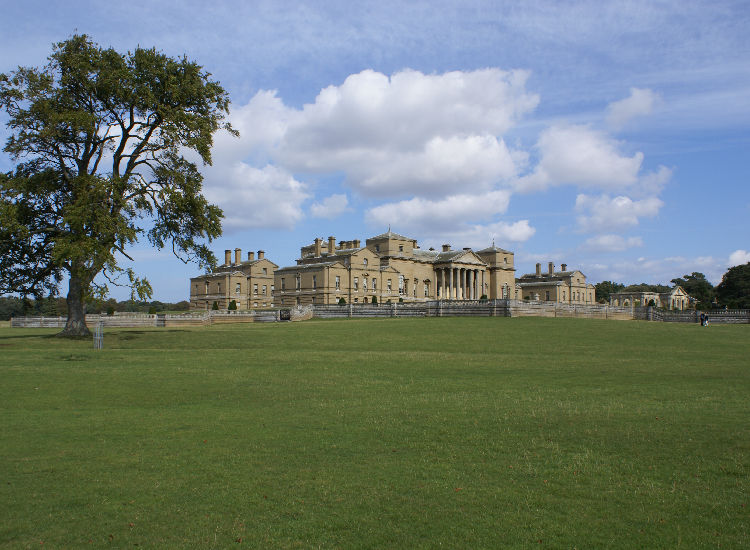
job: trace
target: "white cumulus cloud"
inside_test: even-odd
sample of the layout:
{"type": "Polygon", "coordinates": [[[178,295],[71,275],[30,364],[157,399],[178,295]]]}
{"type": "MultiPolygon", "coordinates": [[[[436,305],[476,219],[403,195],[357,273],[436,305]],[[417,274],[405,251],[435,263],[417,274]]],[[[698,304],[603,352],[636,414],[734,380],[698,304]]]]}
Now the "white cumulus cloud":
{"type": "Polygon", "coordinates": [[[632,237],[626,238],[620,235],[612,234],[606,234],[593,237],[586,240],[582,248],[588,251],[595,252],[621,252],[631,248],[643,246],[642,238],[638,237],[632,237]]]}
{"type": "Polygon", "coordinates": [[[344,194],[334,194],[323,199],[322,201],[313,203],[310,207],[310,212],[313,217],[329,219],[333,219],[337,217],[348,210],[348,197],[344,194]]]}
{"type": "Polygon", "coordinates": [[[745,250],[737,250],[730,254],[729,259],[729,266],[731,267],[741,265],[750,262],[750,252],[745,250]]]}
{"type": "Polygon", "coordinates": [[[635,226],[639,223],[639,217],[655,217],[664,203],[659,198],[653,197],[635,201],[626,196],[619,196],[611,197],[607,195],[595,196],[580,194],[576,197],[576,211],[582,213],[576,217],[579,231],[598,233],[617,231],[635,226]]]}
{"type": "Polygon", "coordinates": [[[456,71],[437,75],[427,75],[410,69],[390,76],[370,70],[349,76],[342,85],[326,87],[313,102],[294,112],[279,150],[278,161],[293,170],[307,172],[345,172],[348,186],[367,195],[391,196],[398,195],[439,196],[454,191],[456,185],[471,186],[480,191],[487,190],[494,182],[512,177],[517,173],[516,162],[523,162],[525,155],[510,151],[501,137],[522,115],[536,108],[538,97],[524,90],[528,72],[486,69],[469,72],[456,71]]]}
{"type": "Polygon", "coordinates": [[[212,178],[204,188],[205,194],[209,201],[218,205],[224,210],[223,227],[229,230],[264,227],[269,228],[290,229],[303,218],[302,203],[310,197],[305,185],[298,181],[289,173],[271,164],[260,169],[241,162],[237,162],[228,167],[211,170],[212,178]]]}
{"type": "Polygon", "coordinates": [[[619,144],[604,133],[583,125],[551,126],[542,132],[536,145],[541,159],[532,174],[519,179],[518,185],[521,190],[532,191],[558,185],[571,184],[582,188],[621,189],[639,183],[638,175],[643,159],[643,154],[637,151],[631,158],[618,152],[619,144]]]}
{"type": "Polygon", "coordinates": [[[659,95],[649,89],[631,88],[629,97],[612,103],[608,106],[606,119],[608,125],[614,129],[620,129],[635,117],[647,115],[651,113],[655,105],[660,99],[659,95]]]}

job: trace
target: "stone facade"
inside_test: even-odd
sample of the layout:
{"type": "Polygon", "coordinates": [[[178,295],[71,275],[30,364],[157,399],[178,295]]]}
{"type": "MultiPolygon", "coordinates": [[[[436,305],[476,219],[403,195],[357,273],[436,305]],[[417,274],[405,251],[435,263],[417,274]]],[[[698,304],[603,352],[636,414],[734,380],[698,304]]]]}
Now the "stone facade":
{"type": "Polygon", "coordinates": [[[595,304],[595,287],[591,284],[587,284],[585,275],[580,270],[568,270],[566,264],[561,264],[561,271],[555,271],[554,264],[550,261],[547,272],[543,273],[540,264],[536,263],[536,272],[532,274],[525,274],[518,279],[515,286],[516,294],[515,298],[519,300],[553,302],[571,304],[595,304]]]}
{"type": "Polygon", "coordinates": [[[663,293],[642,291],[624,291],[610,294],[610,305],[615,306],[647,306],[652,305],[656,307],[672,310],[684,310],[689,306],[690,298],[684,289],[678,285],[673,288],[668,292],[663,293]]]}
{"type": "Polygon", "coordinates": [[[274,278],[274,272],[279,266],[265,258],[264,251],[259,250],[256,258],[254,252],[249,252],[247,259],[243,261],[241,249],[236,248],[233,262],[231,250],[225,250],[225,261],[212,272],[190,279],[190,307],[194,310],[207,310],[212,308],[215,301],[220,309],[227,309],[233,299],[236,303],[238,309],[249,309],[273,306],[274,278]]]}
{"type": "Polygon", "coordinates": [[[416,240],[389,231],[383,234],[367,239],[364,246],[357,240],[335,242],[335,237],[329,237],[327,241],[317,238],[313,244],[302,247],[300,257],[294,266],[284,267],[275,271],[275,305],[337,304],[342,297],[348,303],[384,303],[391,301],[418,302],[438,299],[473,300],[486,296],[490,299],[508,297],[514,285],[513,253],[494,246],[475,252],[468,248],[454,250],[444,244],[441,251],[419,249],[416,240]]]}

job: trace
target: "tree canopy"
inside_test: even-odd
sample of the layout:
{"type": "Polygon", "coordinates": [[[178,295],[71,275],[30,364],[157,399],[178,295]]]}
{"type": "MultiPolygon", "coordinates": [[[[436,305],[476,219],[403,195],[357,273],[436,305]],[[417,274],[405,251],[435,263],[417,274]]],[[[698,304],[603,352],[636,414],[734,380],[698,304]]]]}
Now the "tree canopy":
{"type": "Polygon", "coordinates": [[[686,291],[688,295],[698,301],[698,308],[703,309],[710,308],[715,294],[713,285],[708,281],[703,273],[698,272],[694,272],[689,275],[685,275],[681,278],[677,278],[670,280],[673,284],[681,286],[686,291]]]}
{"type": "Polygon", "coordinates": [[[105,295],[108,287],[93,280],[100,274],[111,284],[127,284],[140,300],[151,296],[151,286],[131,269],[119,267],[124,258],[131,259],[126,250],[144,235],[157,249],[169,245],[178,258],[205,266],[214,266],[216,260],[204,241],[220,236],[222,211],[202,196],[202,177],[196,165],[183,155],[189,153],[210,165],[213,134],[222,128],[236,134],[225,118],[229,108],[228,93],[198,65],[186,58],[173,59],[154,49],[139,48],[125,54],[98,46],[83,34],[55,44],[45,68],[20,68],[9,74],[0,74],[0,107],[7,113],[10,135],[3,149],[18,163],[13,171],[0,175],[0,292],[40,296],[56,290],[63,276],[68,275],[68,323],[62,335],[88,335],[83,309],[84,299],[91,294],[105,295]]]}
{"type": "Polygon", "coordinates": [[[603,281],[595,285],[595,298],[597,302],[604,303],[608,302],[612,293],[618,292],[624,289],[626,285],[610,281],[603,281]]]}
{"type": "Polygon", "coordinates": [[[731,267],[724,275],[720,284],[715,287],[716,295],[719,304],[738,309],[750,309],[750,262],[742,265],[731,267]]]}

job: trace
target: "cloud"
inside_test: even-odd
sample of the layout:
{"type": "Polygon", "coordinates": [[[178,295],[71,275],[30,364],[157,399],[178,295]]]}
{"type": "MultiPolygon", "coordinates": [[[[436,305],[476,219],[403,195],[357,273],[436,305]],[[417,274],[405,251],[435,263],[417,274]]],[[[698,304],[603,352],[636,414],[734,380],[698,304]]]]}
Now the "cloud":
{"type": "Polygon", "coordinates": [[[397,223],[411,228],[428,228],[433,229],[441,227],[447,224],[455,224],[472,220],[479,221],[489,219],[495,215],[506,211],[509,203],[510,193],[505,190],[500,190],[481,195],[455,195],[439,200],[432,200],[419,198],[384,204],[370,209],[366,214],[367,221],[372,225],[388,225],[397,223]]]}
{"type": "Polygon", "coordinates": [[[729,267],[743,265],[750,262],[750,252],[743,250],[737,250],[730,254],[729,259],[729,267]]]}
{"type": "Polygon", "coordinates": [[[533,173],[518,180],[517,185],[520,190],[529,191],[544,189],[551,186],[569,184],[584,188],[597,188],[610,190],[621,189],[637,184],[639,180],[638,176],[643,160],[643,153],[637,152],[631,157],[624,156],[618,151],[619,143],[602,132],[583,125],[568,125],[547,127],[541,134],[536,146],[540,156],[539,162],[533,173]]]}
{"type": "Polygon", "coordinates": [[[576,217],[579,231],[598,233],[617,231],[638,225],[640,217],[653,217],[657,215],[660,209],[664,204],[660,199],[653,197],[637,201],[625,196],[611,197],[607,195],[595,196],[580,194],[576,197],[576,211],[584,213],[576,217]]]}
{"type": "Polygon", "coordinates": [[[528,72],[485,69],[471,72],[456,71],[437,75],[426,75],[417,71],[405,70],[389,76],[370,70],[351,75],[339,86],[330,86],[322,90],[313,104],[306,105],[290,117],[288,129],[280,144],[278,161],[294,171],[322,173],[345,172],[347,184],[353,189],[369,196],[445,196],[461,185],[484,191],[498,181],[512,177],[517,173],[517,162],[523,162],[525,155],[510,151],[500,136],[537,105],[539,97],[524,90],[528,72]]]}
{"type": "Polygon", "coordinates": [[[619,235],[611,234],[607,234],[597,236],[587,239],[582,247],[585,250],[592,252],[621,252],[631,248],[643,246],[643,240],[639,237],[634,237],[626,238],[619,235]]]}
{"type": "Polygon", "coordinates": [[[647,115],[651,113],[656,103],[660,100],[660,96],[651,90],[647,89],[630,88],[630,97],[608,104],[606,120],[608,125],[614,129],[620,129],[635,117],[647,115]]]}
{"type": "Polygon", "coordinates": [[[348,210],[348,200],[346,194],[334,194],[318,202],[313,203],[310,208],[310,212],[313,217],[329,219],[334,219],[343,213],[348,210]]]}
{"type": "Polygon", "coordinates": [[[211,183],[205,186],[204,191],[208,200],[220,206],[224,211],[223,228],[230,230],[265,227],[263,228],[290,229],[303,218],[302,203],[309,198],[306,186],[284,170],[270,164],[260,169],[238,161],[229,167],[211,170],[211,183]]]}
{"type": "Polygon", "coordinates": [[[499,190],[480,195],[453,195],[444,199],[432,200],[417,197],[399,202],[384,204],[370,209],[366,214],[366,220],[370,226],[397,226],[399,230],[411,234],[428,236],[425,243],[437,246],[446,240],[463,243],[462,245],[487,247],[494,238],[501,242],[524,242],[534,235],[535,229],[529,225],[528,219],[511,223],[500,221],[491,221],[496,215],[506,212],[509,203],[510,192],[506,190],[499,190]]]}

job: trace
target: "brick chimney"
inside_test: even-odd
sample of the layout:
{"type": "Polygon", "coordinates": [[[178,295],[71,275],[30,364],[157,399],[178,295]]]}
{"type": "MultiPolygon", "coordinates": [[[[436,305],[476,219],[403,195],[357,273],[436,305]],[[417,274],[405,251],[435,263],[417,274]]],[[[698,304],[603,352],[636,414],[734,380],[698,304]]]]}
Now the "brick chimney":
{"type": "Polygon", "coordinates": [[[563,272],[567,271],[567,264],[563,263],[562,265],[561,263],[561,269],[563,272]]]}
{"type": "Polygon", "coordinates": [[[266,253],[262,250],[258,250],[257,255],[258,253],[258,260],[264,259],[264,254],[266,253]]]}
{"type": "Polygon", "coordinates": [[[548,267],[548,271],[549,275],[552,275],[554,272],[554,266],[553,262],[549,262],[548,267]]]}
{"type": "Polygon", "coordinates": [[[538,263],[536,265],[536,275],[537,277],[541,276],[541,265],[542,264],[538,263]]]}
{"type": "Polygon", "coordinates": [[[225,260],[224,265],[226,266],[231,265],[231,251],[230,249],[226,249],[225,252],[225,260]]]}
{"type": "Polygon", "coordinates": [[[334,253],[336,249],[336,240],[334,236],[329,236],[328,241],[328,254],[334,254],[334,253]]]}
{"type": "Polygon", "coordinates": [[[239,248],[235,248],[234,253],[235,251],[235,264],[239,265],[242,262],[241,257],[241,249],[239,248]]]}
{"type": "Polygon", "coordinates": [[[354,240],[353,243],[353,248],[360,248],[360,240],[354,240]]]}
{"type": "Polygon", "coordinates": [[[320,257],[322,252],[322,240],[319,238],[315,238],[314,245],[314,256],[316,257],[320,257]]]}
{"type": "Polygon", "coordinates": [[[442,251],[444,252],[446,252],[450,251],[450,244],[443,244],[442,247],[442,251]]]}
{"type": "Polygon", "coordinates": [[[251,251],[249,251],[248,254],[248,261],[254,261],[255,259],[255,252],[251,251]]]}

